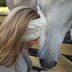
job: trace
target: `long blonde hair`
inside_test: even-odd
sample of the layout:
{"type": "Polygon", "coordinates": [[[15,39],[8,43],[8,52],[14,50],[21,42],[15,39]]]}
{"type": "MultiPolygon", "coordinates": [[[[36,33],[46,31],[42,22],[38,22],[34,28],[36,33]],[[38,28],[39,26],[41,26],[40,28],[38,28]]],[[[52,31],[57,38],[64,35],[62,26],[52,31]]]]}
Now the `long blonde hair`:
{"type": "Polygon", "coordinates": [[[19,56],[20,52],[20,41],[22,40],[20,40],[25,31],[29,21],[33,19],[40,17],[39,16],[36,11],[33,10],[33,9],[21,6],[22,7],[18,7],[12,10],[5,19],[3,23],[0,27],[0,65],[9,66],[15,65],[19,56]]]}

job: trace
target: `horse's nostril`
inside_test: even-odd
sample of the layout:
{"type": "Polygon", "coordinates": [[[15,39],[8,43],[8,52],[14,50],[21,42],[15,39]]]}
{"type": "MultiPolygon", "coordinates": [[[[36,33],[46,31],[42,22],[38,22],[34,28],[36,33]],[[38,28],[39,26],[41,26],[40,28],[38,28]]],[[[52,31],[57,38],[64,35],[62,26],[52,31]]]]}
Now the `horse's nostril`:
{"type": "Polygon", "coordinates": [[[54,66],[58,63],[56,62],[54,62],[53,65],[54,66]]]}
{"type": "Polygon", "coordinates": [[[40,58],[40,63],[42,67],[47,68],[47,64],[45,60],[41,59],[40,58]]]}
{"type": "Polygon", "coordinates": [[[40,59],[40,63],[43,63],[43,59],[40,59]]]}

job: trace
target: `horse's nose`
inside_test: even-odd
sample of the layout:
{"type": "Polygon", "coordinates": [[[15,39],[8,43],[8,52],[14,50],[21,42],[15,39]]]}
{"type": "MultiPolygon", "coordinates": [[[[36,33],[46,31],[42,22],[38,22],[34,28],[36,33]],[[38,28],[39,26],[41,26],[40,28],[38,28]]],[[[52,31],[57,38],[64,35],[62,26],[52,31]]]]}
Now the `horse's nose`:
{"type": "Polygon", "coordinates": [[[58,63],[56,62],[52,62],[46,63],[48,62],[42,59],[40,59],[40,63],[42,67],[51,69],[52,68],[58,63]]]}

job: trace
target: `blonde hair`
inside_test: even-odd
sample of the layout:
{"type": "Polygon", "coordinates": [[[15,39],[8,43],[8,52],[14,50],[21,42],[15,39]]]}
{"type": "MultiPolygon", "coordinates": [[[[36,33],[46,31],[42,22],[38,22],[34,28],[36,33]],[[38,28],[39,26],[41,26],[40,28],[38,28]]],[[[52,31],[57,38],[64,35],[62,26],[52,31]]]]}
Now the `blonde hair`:
{"type": "Polygon", "coordinates": [[[5,19],[3,23],[0,27],[0,65],[8,66],[12,66],[16,64],[17,62],[18,56],[19,58],[20,50],[20,44],[21,40],[20,40],[25,31],[28,24],[30,20],[38,18],[40,16],[36,13],[37,12],[33,10],[33,9],[21,6],[19,7],[18,7],[12,10],[5,19]]]}

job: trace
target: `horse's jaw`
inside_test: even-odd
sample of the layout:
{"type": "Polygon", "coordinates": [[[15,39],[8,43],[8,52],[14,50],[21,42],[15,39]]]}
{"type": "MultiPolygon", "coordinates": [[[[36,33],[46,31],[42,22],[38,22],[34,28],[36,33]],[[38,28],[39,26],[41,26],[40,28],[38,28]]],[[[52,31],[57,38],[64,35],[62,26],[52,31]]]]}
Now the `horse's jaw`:
{"type": "MultiPolygon", "coordinates": [[[[45,36],[45,31],[43,37],[41,39],[41,47],[39,51],[39,57],[41,66],[47,68],[53,68],[57,63],[59,58],[60,52],[60,48],[63,40],[66,32],[64,32],[60,30],[61,31],[54,29],[50,29],[48,32],[47,31],[45,36]],[[45,37],[45,38],[44,39],[44,37],[45,37]]],[[[43,34],[43,33],[42,32],[42,34],[43,34]]]]}

